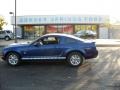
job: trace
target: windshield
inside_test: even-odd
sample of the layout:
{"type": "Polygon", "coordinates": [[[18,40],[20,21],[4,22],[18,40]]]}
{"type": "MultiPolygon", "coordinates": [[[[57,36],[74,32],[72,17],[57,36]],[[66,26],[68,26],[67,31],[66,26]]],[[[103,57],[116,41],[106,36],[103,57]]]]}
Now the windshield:
{"type": "Polygon", "coordinates": [[[8,33],[13,33],[10,31],[5,31],[8,33]]]}
{"type": "Polygon", "coordinates": [[[29,44],[33,44],[41,38],[42,36],[38,38],[37,39],[30,42],[29,43],[29,44]]]}

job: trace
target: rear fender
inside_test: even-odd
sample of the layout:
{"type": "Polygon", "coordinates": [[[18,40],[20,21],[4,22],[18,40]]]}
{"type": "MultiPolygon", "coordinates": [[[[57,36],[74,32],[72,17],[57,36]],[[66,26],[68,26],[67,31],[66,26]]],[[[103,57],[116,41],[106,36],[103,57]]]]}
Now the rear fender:
{"type": "Polygon", "coordinates": [[[65,53],[65,57],[67,57],[70,53],[74,52],[78,52],[79,53],[84,57],[85,57],[85,51],[83,50],[70,50],[65,53]]]}

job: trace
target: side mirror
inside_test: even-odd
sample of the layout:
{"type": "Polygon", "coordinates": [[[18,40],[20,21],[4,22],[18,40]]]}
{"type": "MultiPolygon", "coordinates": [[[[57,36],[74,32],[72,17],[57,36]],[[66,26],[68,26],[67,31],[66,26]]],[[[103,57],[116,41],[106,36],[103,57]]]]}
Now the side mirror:
{"type": "Polygon", "coordinates": [[[41,46],[42,44],[42,42],[36,42],[32,45],[37,46],[41,46]]]}
{"type": "Polygon", "coordinates": [[[36,46],[40,46],[40,43],[38,42],[36,42],[32,45],[36,46]]]}

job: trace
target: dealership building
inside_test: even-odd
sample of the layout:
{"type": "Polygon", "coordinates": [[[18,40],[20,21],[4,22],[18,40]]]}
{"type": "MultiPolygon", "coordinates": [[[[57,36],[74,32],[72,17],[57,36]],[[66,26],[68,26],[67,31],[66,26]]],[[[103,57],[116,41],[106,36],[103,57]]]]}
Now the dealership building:
{"type": "MultiPolygon", "coordinates": [[[[25,15],[27,16],[18,16],[16,17],[17,31],[17,35],[23,37],[21,38],[30,39],[34,39],[44,34],[49,33],[59,33],[74,34],[79,31],[82,30],[92,30],[97,33],[96,39],[97,38],[108,38],[108,29],[107,25],[109,22],[109,16],[101,15],[39,15],[31,16],[25,15]]],[[[15,25],[15,18],[13,17],[12,16],[11,21],[12,25],[15,25]]]]}

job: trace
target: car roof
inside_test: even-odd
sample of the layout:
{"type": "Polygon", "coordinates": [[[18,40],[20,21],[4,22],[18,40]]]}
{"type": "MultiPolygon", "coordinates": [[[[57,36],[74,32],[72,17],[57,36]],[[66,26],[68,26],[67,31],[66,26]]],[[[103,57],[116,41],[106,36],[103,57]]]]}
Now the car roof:
{"type": "Polygon", "coordinates": [[[86,41],[82,39],[72,35],[60,33],[49,33],[51,34],[46,34],[37,39],[30,44],[32,44],[36,41],[43,37],[43,38],[49,36],[60,36],[63,37],[61,36],[71,38],[84,42],[86,41]]]}
{"type": "Polygon", "coordinates": [[[46,34],[41,37],[48,36],[60,36],[67,37],[79,40],[84,41],[84,40],[73,35],[60,33],[49,33],[51,34],[46,34]]]}

